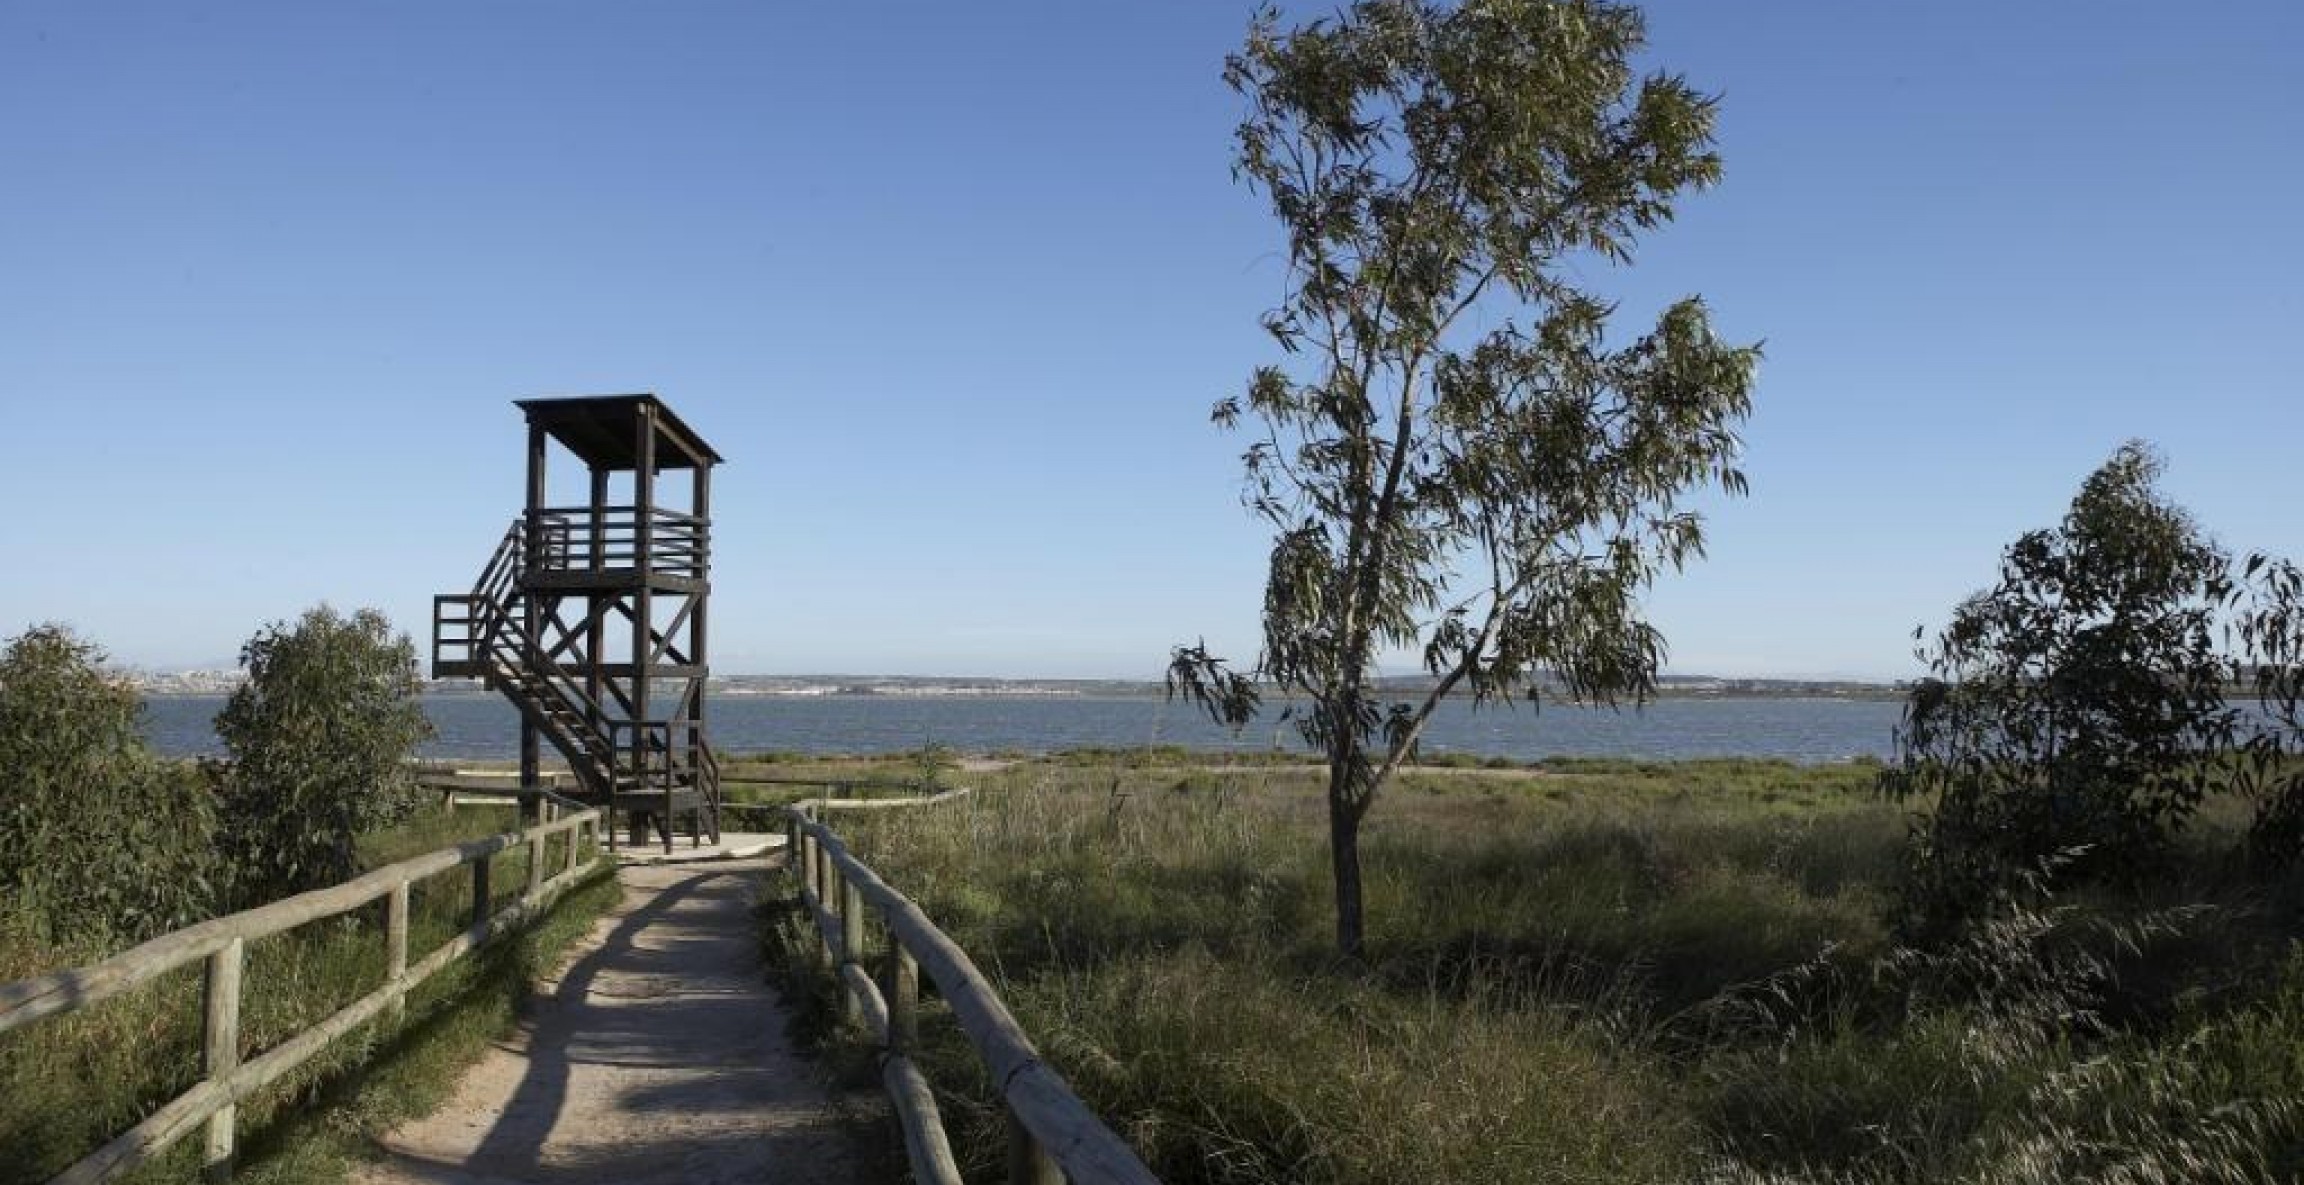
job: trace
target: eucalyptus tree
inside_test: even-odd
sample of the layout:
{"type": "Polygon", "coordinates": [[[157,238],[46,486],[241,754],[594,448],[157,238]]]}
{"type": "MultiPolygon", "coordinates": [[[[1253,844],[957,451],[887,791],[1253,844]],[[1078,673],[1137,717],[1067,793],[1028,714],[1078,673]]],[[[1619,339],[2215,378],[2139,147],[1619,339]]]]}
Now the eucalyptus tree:
{"type": "Polygon", "coordinates": [[[418,696],[414,645],[377,610],[362,609],[348,617],[322,604],[292,623],[272,622],[244,644],[241,660],[248,676],[215,719],[215,728],[231,759],[223,775],[224,828],[234,857],[241,898],[251,903],[335,883],[358,872],[357,840],[363,833],[407,814],[416,801],[409,763],[418,744],[433,733],[418,696]]]}
{"type": "Polygon", "coordinates": [[[1910,923],[1928,932],[1959,923],[2038,870],[2133,877],[2146,870],[2230,770],[2209,755],[2229,754],[2244,735],[2242,711],[2225,695],[2235,668],[2216,643],[2218,617],[2234,596],[2230,559],[2184,510],[2158,492],[2162,461],[2143,442],[2129,442],[2086,479],[2059,526],[2027,532],[2004,549],[1997,582],[1958,604],[1949,623],[1920,654],[1931,674],[1912,688],[1898,735],[1899,763],[1882,774],[1890,795],[1932,803],[1907,887],[1910,923]]]}
{"type": "Polygon", "coordinates": [[[2227,630],[2239,647],[2238,680],[2253,693],[2258,713],[2248,732],[2236,782],[2256,808],[2250,832],[2251,855],[2272,864],[2290,863],[2304,857],[2304,569],[2285,559],[2257,552],[2248,558],[2235,589],[2236,615],[2227,630]]]}
{"type": "Polygon", "coordinates": [[[1737,430],[1747,414],[1758,349],[1724,343],[1695,297],[1669,304],[1644,333],[1618,335],[1612,304],[1580,278],[1630,261],[1638,237],[1671,219],[1676,197],[1716,182],[1715,101],[1676,75],[1639,71],[1645,24],[1636,8],[1603,0],[1373,0],[1291,29],[1265,10],[1224,72],[1249,109],[1237,132],[1236,175],[1266,197],[1286,236],[1287,294],[1262,322],[1282,356],[1213,410],[1219,426],[1249,429],[1243,502],[1274,530],[1258,660],[1241,670],[1194,644],[1175,649],[1168,686],[1236,725],[1257,711],[1259,682],[1289,693],[1302,735],[1326,757],[1339,948],[1357,958],[1364,940],[1358,844],[1361,822],[1445,696],[1467,692],[1482,702],[1535,696],[1540,674],[1580,701],[1647,696],[1665,648],[1639,604],[1654,577],[1702,552],[1703,524],[1683,499],[1706,485],[1742,493],[1737,430]],[[1432,682],[1406,699],[1388,699],[1374,680],[1379,657],[1418,650],[1432,682]]]}
{"type": "Polygon", "coordinates": [[[119,941],[144,937],[200,919],[212,905],[214,797],[189,763],[162,761],[151,752],[141,733],[142,702],[132,682],[109,668],[104,650],[59,624],[34,625],[0,646],[0,823],[0,936],[18,924],[66,950],[97,951],[119,941]]]}

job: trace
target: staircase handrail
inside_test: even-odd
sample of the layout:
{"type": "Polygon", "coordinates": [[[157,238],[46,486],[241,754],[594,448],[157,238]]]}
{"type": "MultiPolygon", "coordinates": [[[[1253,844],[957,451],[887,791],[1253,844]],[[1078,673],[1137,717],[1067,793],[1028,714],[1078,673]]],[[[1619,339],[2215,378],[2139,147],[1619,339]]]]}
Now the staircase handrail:
{"type": "MultiPolygon", "coordinates": [[[[523,670],[541,677],[536,681],[558,701],[558,706],[568,714],[597,720],[603,715],[600,705],[579,684],[559,673],[543,652],[543,648],[529,639],[521,631],[498,629],[491,632],[490,658],[513,671],[523,670]],[[510,648],[509,657],[501,651],[510,648]]],[[[589,742],[599,738],[578,736],[581,747],[605,763],[613,763],[613,744],[603,752],[589,742]]],[[[499,610],[497,616],[503,618],[509,615],[499,610]]]]}
{"type": "MultiPolygon", "coordinates": [[[[525,535],[527,523],[525,517],[514,520],[482,571],[467,599],[473,613],[469,643],[472,653],[506,669],[504,676],[523,670],[538,674],[541,685],[559,701],[559,706],[568,713],[590,719],[601,718],[600,705],[580,686],[560,674],[540,647],[512,622],[508,601],[526,559],[525,535]]],[[[613,746],[603,749],[595,737],[580,735],[569,738],[604,768],[597,772],[605,779],[613,779],[613,746]]],[[[576,769],[580,779],[591,771],[576,769]]]]}
{"type": "Polygon", "coordinates": [[[475,597],[484,596],[499,602],[503,593],[507,591],[516,577],[524,557],[523,522],[515,518],[484,567],[472,590],[475,597]]]}

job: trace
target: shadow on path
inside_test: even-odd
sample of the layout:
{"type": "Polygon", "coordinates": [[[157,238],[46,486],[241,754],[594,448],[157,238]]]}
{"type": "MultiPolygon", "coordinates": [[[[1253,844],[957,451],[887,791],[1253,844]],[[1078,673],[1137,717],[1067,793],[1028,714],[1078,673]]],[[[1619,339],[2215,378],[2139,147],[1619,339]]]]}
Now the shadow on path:
{"type": "Polygon", "coordinates": [[[848,1139],[812,1070],[785,1044],[783,1008],[761,978],[751,904],[761,864],[624,868],[624,902],[602,921],[541,1000],[513,1043],[491,1051],[439,1113],[399,1129],[383,1142],[388,1158],[364,1179],[372,1183],[415,1182],[474,1185],[616,1182],[848,1182],[857,1179],[848,1139]]]}

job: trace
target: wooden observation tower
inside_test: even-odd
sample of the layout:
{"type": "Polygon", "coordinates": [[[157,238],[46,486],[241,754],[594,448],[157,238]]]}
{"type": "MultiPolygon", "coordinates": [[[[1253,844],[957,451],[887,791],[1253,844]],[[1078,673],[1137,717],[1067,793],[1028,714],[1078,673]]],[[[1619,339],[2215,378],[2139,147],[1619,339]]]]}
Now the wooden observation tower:
{"type": "Polygon", "coordinates": [[[707,627],[710,475],[720,456],[652,394],[519,401],[527,422],[526,503],[469,592],[434,597],[433,677],[480,678],[521,711],[521,776],[525,788],[538,785],[541,747],[547,740],[566,760],[576,780],[574,798],[623,814],[636,845],[653,829],[669,852],[677,822],[698,842],[719,834],[719,776],[706,733],[707,627]],[[547,462],[555,444],[589,471],[589,498],[584,504],[548,505],[547,462]],[[659,474],[688,470],[691,481],[658,484],[659,474]]]}

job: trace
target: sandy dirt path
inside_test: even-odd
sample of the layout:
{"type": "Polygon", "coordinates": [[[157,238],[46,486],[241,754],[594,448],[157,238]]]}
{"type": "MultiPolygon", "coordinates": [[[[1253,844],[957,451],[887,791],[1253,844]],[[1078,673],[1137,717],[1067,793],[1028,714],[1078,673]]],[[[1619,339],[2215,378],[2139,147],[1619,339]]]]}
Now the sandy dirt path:
{"type": "Polygon", "coordinates": [[[783,1006],[762,980],[751,913],[764,863],[743,861],[696,865],[623,868],[624,899],[574,950],[557,977],[539,984],[539,998],[516,1034],[490,1051],[437,1114],[404,1126],[382,1141],[382,1158],[353,1174],[358,1185],[554,1185],[757,1182],[843,1185],[860,1180],[855,1151],[817,1074],[786,1042],[783,1006]]]}

